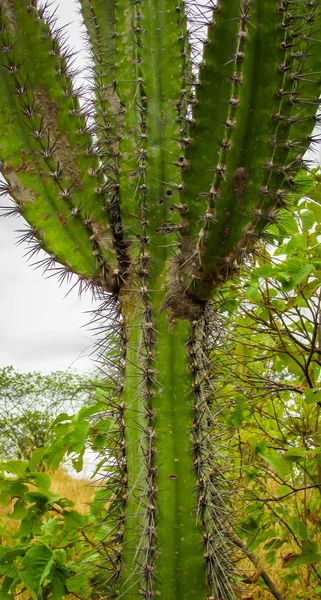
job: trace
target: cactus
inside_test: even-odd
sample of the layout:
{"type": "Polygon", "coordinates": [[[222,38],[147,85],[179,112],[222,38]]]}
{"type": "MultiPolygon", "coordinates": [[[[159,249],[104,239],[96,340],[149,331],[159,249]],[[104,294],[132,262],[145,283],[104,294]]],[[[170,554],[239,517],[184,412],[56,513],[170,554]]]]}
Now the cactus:
{"type": "Polygon", "coordinates": [[[1,195],[9,193],[15,204],[5,212],[21,214],[29,224],[21,238],[30,243],[29,253],[33,258],[40,247],[48,253],[42,267],[58,269],[61,280],[76,273],[81,289],[90,288],[105,299],[96,317],[99,327],[108,309],[111,332],[117,333],[117,346],[101,348],[106,362],[118,370],[118,388],[107,408],[115,423],[105,443],[114,457],[113,467],[107,465],[106,499],[111,504],[101,523],[106,560],[102,577],[105,598],[163,598],[167,600],[236,599],[234,576],[229,482],[224,472],[224,448],[218,423],[221,406],[217,406],[209,366],[215,314],[209,302],[223,282],[236,275],[239,266],[269,225],[277,220],[279,209],[288,209],[306,148],[315,141],[313,134],[319,100],[321,73],[320,67],[321,13],[318,0],[225,0],[204,2],[176,0],[79,0],[91,58],[90,92],[85,105],[75,86],[71,58],[52,15],[34,0],[0,0],[0,120],[1,195]],[[199,42],[189,32],[203,26],[207,29],[197,73],[195,62],[199,42]]]}

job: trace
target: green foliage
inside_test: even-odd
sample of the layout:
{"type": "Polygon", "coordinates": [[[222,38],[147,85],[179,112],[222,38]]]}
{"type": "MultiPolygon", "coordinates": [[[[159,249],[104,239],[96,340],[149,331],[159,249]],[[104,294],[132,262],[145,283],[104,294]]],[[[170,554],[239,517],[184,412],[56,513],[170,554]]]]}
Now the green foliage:
{"type": "Polygon", "coordinates": [[[92,378],[74,373],[60,371],[45,375],[36,372],[28,373],[19,373],[12,367],[4,367],[0,372],[0,456],[2,460],[8,460],[14,458],[29,460],[34,448],[42,448],[50,443],[53,439],[53,422],[61,410],[68,410],[73,412],[82,405],[90,403],[94,390],[94,382],[92,378]]]}
{"type": "MultiPolygon", "coordinates": [[[[74,502],[51,491],[51,478],[66,453],[73,455],[75,465],[81,463],[85,445],[95,448],[97,431],[97,419],[106,405],[100,400],[96,405],[82,408],[76,415],[66,416],[63,412],[56,420],[55,437],[51,444],[47,441],[45,447],[35,449],[29,461],[8,461],[0,465],[0,504],[7,509],[7,520],[2,518],[0,524],[1,545],[0,550],[0,577],[1,583],[0,598],[15,598],[18,593],[24,592],[24,596],[34,600],[42,600],[48,598],[60,600],[72,593],[83,600],[96,599],[100,597],[93,587],[100,577],[99,566],[103,557],[101,540],[104,536],[98,527],[106,510],[107,495],[105,489],[98,484],[93,505],[86,516],[74,510],[74,502]],[[39,466],[51,469],[46,472],[38,472],[39,466]],[[65,428],[60,427],[62,421],[69,421],[65,428]],[[79,434],[79,424],[83,424],[81,436],[79,434]],[[11,522],[18,524],[16,528],[11,527],[11,522]]],[[[104,429],[103,421],[100,417],[99,428],[104,429]]],[[[98,389],[98,394],[102,397],[103,391],[98,389]]]]}
{"type": "Polygon", "coordinates": [[[234,453],[234,468],[239,470],[238,482],[247,517],[242,516],[238,525],[238,533],[251,550],[260,549],[265,552],[267,562],[280,570],[280,576],[286,586],[305,577],[305,590],[296,598],[314,597],[314,592],[321,579],[319,567],[321,549],[320,526],[321,502],[320,435],[320,405],[319,388],[321,361],[320,314],[321,283],[319,234],[320,230],[319,205],[307,197],[300,202],[297,211],[291,216],[293,223],[290,235],[283,232],[283,225],[271,228],[271,246],[260,247],[248,270],[243,272],[240,283],[231,282],[221,290],[222,315],[229,314],[223,338],[213,355],[213,365],[217,394],[226,407],[224,420],[234,433],[238,448],[229,451],[234,453]]]}

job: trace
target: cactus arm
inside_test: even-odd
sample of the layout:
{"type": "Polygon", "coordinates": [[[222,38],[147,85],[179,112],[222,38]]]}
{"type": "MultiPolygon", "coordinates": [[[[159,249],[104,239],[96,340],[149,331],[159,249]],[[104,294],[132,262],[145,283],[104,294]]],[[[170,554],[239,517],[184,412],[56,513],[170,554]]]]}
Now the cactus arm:
{"type": "MultiPolygon", "coordinates": [[[[302,166],[302,154],[308,146],[320,89],[320,75],[317,70],[317,50],[320,34],[320,15],[315,4],[303,2],[296,5],[244,1],[239,5],[238,34],[234,48],[233,77],[230,83],[230,97],[233,101],[230,105],[223,149],[212,169],[214,173],[204,223],[195,248],[202,264],[189,289],[204,298],[235,271],[235,264],[251,247],[266,225],[276,218],[276,211],[284,204],[284,200],[291,188],[295,174],[302,166]],[[297,158],[298,147],[302,150],[301,157],[297,158]]],[[[218,20],[225,3],[218,10],[218,20]]]]}
{"type": "Polygon", "coordinates": [[[221,151],[214,169],[212,184],[218,197],[210,208],[214,209],[214,218],[205,235],[205,239],[200,241],[203,252],[205,278],[222,256],[228,256],[229,249],[236,245],[242,235],[242,230],[253,221],[253,209],[257,206],[260,196],[259,192],[264,174],[264,157],[269,150],[269,139],[275,127],[272,119],[273,109],[277,107],[279,100],[276,94],[275,77],[270,76],[277,71],[282,52],[279,46],[284,34],[280,26],[280,16],[274,3],[265,4],[265,8],[257,1],[249,3],[243,2],[239,8],[238,33],[233,62],[234,80],[231,81],[230,96],[236,104],[230,106],[228,118],[234,125],[225,129],[225,140],[228,150],[221,151]],[[243,195],[251,185],[251,194],[246,203],[243,195]],[[245,159],[245,154],[253,160],[250,164],[245,159]]]}
{"type": "Polygon", "coordinates": [[[104,175],[103,189],[105,208],[108,215],[119,265],[119,279],[126,277],[130,261],[120,210],[119,159],[119,142],[122,135],[124,116],[124,111],[116,87],[116,66],[115,62],[117,33],[116,28],[116,9],[114,0],[103,2],[95,0],[81,0],[81,12],[87,32],[87,37],[91,51],[93,83],[93,99],[91,103],[91,110],[95,125],[95,133],[97,137],[97,152],[100,162],[100,168],[104,175]]]}
{"type": "MultiPolygon", "coordinates": [[[[183,71],[183,58],[181,54],[185,40],[184,35],[179,39],[180,34],[185,33],[186,25],[183,11],[177,9],[173,2],[147,2],[142,5],[138,2],[125,6],[121,4],[116,8],[117,16],[117,32],[123,43],[118,50],[116,70],[116,82],[118,93],[125,108],[124,127],[122,138],[120,142],[120,156],[119,160],[121,191],[121,210],[125,227],[135,248],[142,231],[141,223],[148,220],[148,235],[152,249],[155,241],[159,247],[159,239],[149,237],[159,235],[156,231],[169,220],[172,226],[167,233],[178,230],[179,222],[172,207],[180,203],[179,188],[181,177],[178,159],[180,154],[176,104],[180,94],[183,71]]],[[[155,268],[163,269],[164,254],[160,249],[154,256],[155,268]]]]}
{"type": "Polygon", "coordinates": [[[43,248],[71,271],[114,289],[111,265],[116,266],[112,237],[104,208],[101,202],[100,177],[98,167],[98,160],[92,149],[92,141],[85,119],[79,108],[78,99],[71,86],[71,81],[66,70],[66,59],[60,54],[58,41],[53,35],[47,23],[41,18],[42,14],[32,7],[27,10],[24,2],[16,1],[14,17],[7,2],[1,3],[2,43],[7,48],[0,72],[4,95],[1,107],[4,129],[1,138],[1,153],[4,164],[2,171],[8,183],[8,189],[19,206],[18,210],[31,224],[33,233],[43,248]],[[16,122],[15,133],[12,138],[12,120],[16,122]]]}
{"type": "Polygon", "coordinates": [[[207,29],[207,37],[203,47],[203,59],[200,66],[194,104],[192,108],[192,123],[190,129],[191,146],[186,149],[186,159],[191,165],[184,176],[185,193],[184,200],[188,205],[186,235],[192,235],[195,242],[199,229],[200,219],[203,218],[213,179],[213,169],[217,165],[226,128],[231,109],[229,105],[232,95],[234,67],[233,55],[237,41],[240,11],[239,3],[221,2],[218,10],[213,11],[213,18],[207,29]]]}
{"type": "Polygon", "coordinates": [[[126,237],[132,245],[135,238],[135,234],[139,227],[139,221],[135,223],[135,217],[141,219],[141,213],[137,210],[139,189],[144,175],[140,170],[140,138],[144,133],[144,124],[140,122],[140,112],[143,108],[141,96],[143,96],[142,87],[142,80],[140,67],[141,29],[141,16],[139,11],[140,5],[135,3],[116,3],[116,35],[120,42],[117,48],[117,60],[115,70],[115,86],[121,102],[124,108],[123,126],[119,142],[119,179],[121,186],[120,196],[121,212],[126,237]]]}

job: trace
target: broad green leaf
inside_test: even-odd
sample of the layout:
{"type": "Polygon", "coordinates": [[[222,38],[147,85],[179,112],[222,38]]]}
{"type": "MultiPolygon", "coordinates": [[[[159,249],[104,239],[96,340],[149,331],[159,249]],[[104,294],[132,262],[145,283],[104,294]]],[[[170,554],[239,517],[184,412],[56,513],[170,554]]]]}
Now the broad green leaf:
{"type": "Polygon", "coordinates": [[[263,546],[264,550],[275,550],[281,548],[286,542],[287,541],[282,539],[276,538],[274,538],[270,540],[263,546]]]}
{"type": "Polygon", "coordinates": [[[321,562],[321,554],[305,553],[300,554],[302,555],[294,556],[289,562],[286,566],[291,567],[293,567],[301,565],[306,565],[317,564],[321,562]]]}
{"type": "Polygon", "coordinates": [[[43,523],[42,528],[44,533],[49,536],[52,536],[59,524],[59,521],[57,517],[54,517],[43,523]]]}
{"type": "Polygon", "coordinates": [[[19,499],[15,502],[13,512],[8,514],[7,516],[11,519],[21,520],[25,517],[28,511],[27,510],[24,500],[20,499],[19,499]]]}
{"type": "Polygon", "coordinates": [[[314,389],[309,389],[304,392],[304,396],[306,404],[313,404],[319,402],[321,402],[321,389],[317,388],[312,388],[314,389]]]}
{"type": "Polygon", "coordinates": [[[77,473],[81,472],[84,466],[84,460],[85,448],[83,448],[83,450],[75,457],[71,459],[71,462],[73,467],[77,473]]]}
{"type": "Polygon", "coordinates": [[[269,452],[264,453],[266,454],[260,454],[272,467],[276,472],[279,476],[283,478],[288,472],[288,469],[286,465],[282,460],[280,456],[279,456],[275,453],[269,452]]]}
{"type": "Polygon", "coordinates": [[[59,501],[60,497],[59,494],[56,494],[51,492],[47,490],[43,490],[39,489],[38,490],[29,492],[26,493],[25,496],[28,501],[32,503],[36,503],[37,507],[43,508],[46,504],[50,502],[51,503],[59,501]]]}
{"type": "Polygon", "coordinates": [[[28,467],[29,466],[27,461],[21,461],[9,460],[11,461],[4,462],[0,464],[0,469],[7,472],[8,473],[20,476],[21,478],[25,473],[25,472],[28,467]]]}
{"type": "Polygon", "coordinates": [[[306,250],[307,248],[307,241],[306,237],[302,234],[298,233],[293,236],[287,244],[286,247],[286,252],[289,253],[295,252],[298,250],[306,250]]]}
{"type": "Polygon", "coordinates": [[[298,274],[302,269],[304,265],[301,261],[295,258],[289,258],[284,265],[287,269],[288,273],[292,276],[294,276],[298,274]]]}
{"type": "Polygon", "coordinates": [[[56,500],[56,503],[63,508],[67,508],[72,507],[76,504],[73,501],[66,498],[61,498],[58,500],[56,500]]]}
{"type": "Polygon", "coordinates": [[[50,574],[51,586],[51,595],[50,600],[61,600],[67,595],[68,591],[66,587],[66,582],[70,574],[68,570],[59,568],[55,566],[51,570],[50,574]]]}
{"type": "Polygon", "coordinates": [[[59,548],[54,551],[54,557],[55,561],[59,567],[64,567],[66,563],[66,559],[67,557],[66,552],[63,548],[59,548]]]}
{"type": "Polygon", "coordinates": [[[289,524],[296,534],[303,540],[308,540],[308,533],[307,526],[300,520],[296,518],[293,518],[289,519],[289,524]]]}
{"type": "Polygon", "coordinates": [[[96,387],[95,389],[95,393],[98,401],[100,401],[104,403],[106,409],[106,403],[108,399],[110,392],[106,390],[103,388],[96,387]]]}
{"type": "Polygon", "coordinates": [[[86,583],[82,574],[78,575],[76,575],[69,578],[66,582],[66,586],[69,592],[79,593],[83,592],[85,587],[86,587],[86,583]]]}
{"type": "Polygon", "coordinates": [[[311,264],[307,264],[309,265],[306,265],[294,276],[292,280],[295,286],[297,285],[307,277],[310,275],[313,270],[313,265],[311,264]]]}
{"type": "Polygon", "coordinates": [[[50,476],[46,473],[42,472],[37,472],[30,474],[30,475],[35,482],[36,486],[45,490],[49,490],[51,484],[51,480],[50,476]]]}
{"type": "Polygon", "coordinates": [[[321,205],[318,203],[314,201],[309,201],[311,202],[306,202],[306,205],[309,210],[313,211],[315,217],[315,221],[320,224],[321,222],[321,205]]]}
{"type": "Polygon", "coordinates": [[[49,452],[46,453],[45,460],[47,466],[51,469],[56,470],[59,466],[63,459],[66,453],[66,449],[63,445],[60,439],[51,446],[49,452]]]}
{"type": "Polygon", "coordinates": [[[82,407],[76,416],[74,420],[77,422],[88,417],[106,410],[106,403],[101,401],[89,406],[82,407]]]}
{"type": "Polygon", "coordinates": [[[40,447],[42,448],[36,448],[33,452],[30,460],[29,461],[29,467],[30,471],[32,471],[37,467],[39,463],[43,458],[46,452],[46,448],[44,447],[40,447]]]}
{"type": "Polygon", "coordinates": [[[72,425],[72,428],[65,437],[64,440],[68,448],[68,453],[77,453],[82,451],[87,441],[90,428],[90,423],[86,421],[79,421],[72,425]]]}
{"type": "Polygon", "coordinates": [[[1,554],[0,563],[1,565],[8,564],[14,561],[16,557],[20,556],[24,556],[31,546],[23,544],[18,544],[18,545],[14,547],[11,549],[7,549],[7,550],[2,556],[1,554]]]}
{"type": "Polygon", "coordinates": [[[65,413],[60,413],[55,419],[52,424],[54,426],[59,424],[63,422],[72,420],[73,416],[71,416],[64,412],[65,413]]]}
{"type": "Polygon", "coordinates": [[[42,596],[41,587],[44,581],[49,574],[54,560],[52,552],[49,547],[41,545],[35,545],[27,552],[22,561],[22,566],[25,567],[24,570],[19,571],[19,575],[28,588],[34,600],[41,600],[42,596]]]}
{"type": "Polygon", "coordinates": [[[260,291],[256,288],[258,287],[250,286],[245,289],[245,293],[249,300],[255,304],[259,305],[262,303],[262,299],[260,291]]]}
{"type": "Polygon", "coordinates": [[[273,275],[276,271],[275,267],[269,264],[265,264],[257,268],[252,271],[252,275],[267,278],[273,276],[273,275]]]}
{"type": "Polygon", "coordinates": [[[12,498],[18,497],[22,498],[28,490],[28,487],[19,480],[12,480],[8,479],[0,482],[0,500],[1,504],[5,505],[9,504],[12,498]]]}
{"type": "Polygon", "coordinates": [[[282,289],[284,292],[288,292],[294,289],[300,283],[310,275],[314,268],[312,264],[310,264],[305,266],[299,271],[295,274],[289,277],[283,274],[279,274],[277,278],[281,281],[282,285],[282,289]]]}
{"type": "Polygon", "coordinates": [[[315,213],[311,210],[303,210],[305,211],[300,211],[300,217],[302,222],[302,226],[304,233],[306,233],[312,228],[315,223],[315,213]]]}
{"type": "Polygon", "coordinates": [[[298,227],[296,219],[288,212],[286,211],[279,211],[278,216],[278,220],[277,225],[281,235],[283,234],[287,235],[287,237],[292,234],[298,233],[298,227]]]}
{"type": "Polygon", "coordinates": [[[284,453],[282,457],[284,461],[291,462],[299,462],[305,460],[306,460],[306,455],[304,451],[300,448],[290,448],[289,450],[284,453]]]}
{"type": "Polygon", "coordinates": [[[321,559],[321,554],[318,553],[318,544],[315,542],[309,541],[303,541],[302,548],[302,553],[291,558],[287,566],[292,567],[300,565],[307,565],[320,563],[321,559]]]}
{"type": "Polygon", "coordinates": [[[267,553],[266,552],[265,559],[268,563],[270,565],[274,564],[276,560],[276,553],[275,551],[271,551],[267,553]]]}
{"type": "Polygon", "coordinates": [[[82,515],[76,511],[69,511],[65,513],[65,522],[64,526],[66,530],[72,530],[81,528],[85,526],[88,522],[88,517],[84,515],[82,515]]]}

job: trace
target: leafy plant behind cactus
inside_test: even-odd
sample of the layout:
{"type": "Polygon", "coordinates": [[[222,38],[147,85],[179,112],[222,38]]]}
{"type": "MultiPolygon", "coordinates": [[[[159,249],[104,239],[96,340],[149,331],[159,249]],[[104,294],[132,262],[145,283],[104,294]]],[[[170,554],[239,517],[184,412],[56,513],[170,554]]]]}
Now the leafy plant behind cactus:
{"type": "Polygon", "coordinates": [[[220,2],[146,1],[80,0],[91,58],[91,88],[85,108],[75,87],[71,61],[54,18],[34,0],[2,0],[0,6],[1,67],[1,136],[2,194],[10,193],[15,205],[6,212],[22,214],[29,224],[21,239],[30,242],[31,257],[41,248],[49,254],[43,264],[45,271],[59,263],[61,280],[75,273],[82,289],[88,286],[104,298],[104,306],[97,314],[98,329],[107,311],[113,318],[112,333],[118,340],[110,358],[107,341],[102,353],[116,371],[117,388],[108,409],[115,423],[105,441],[116,460],[107,470],[106,500],[110,501],[109,515],[104,515],[106,563],[103,585],[105,598],[151,598],[157,595],[168,600],[235,599],[233,552],[229,532],[232,525],[229,506],[230,487],[224,476],[223,443],[217,421],[221,406],[216,405],[209,365],[215,315],[208,303],[222,282],[237,274],[237,267],[260,239],[266,226],[278,220],[278,212],[291,206],[291,199],[299,190],[296,175],[304,167],[303,154],[311,142],[319,103],[321,16],[317,0],[299,0],[220,2]],[[187,31],[191,28],[208,27],[197,76],[193,59],[199,48],[187,31]]]}

